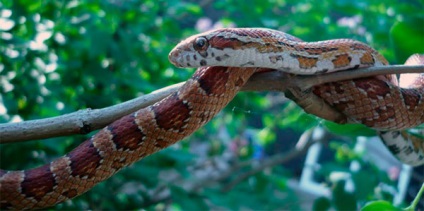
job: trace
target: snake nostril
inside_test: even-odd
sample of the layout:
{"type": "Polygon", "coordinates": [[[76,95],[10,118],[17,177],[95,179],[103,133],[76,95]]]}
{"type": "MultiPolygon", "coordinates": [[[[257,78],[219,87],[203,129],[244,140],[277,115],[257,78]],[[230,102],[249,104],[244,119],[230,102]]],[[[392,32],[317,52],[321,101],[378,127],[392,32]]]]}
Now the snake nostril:
{"type": "Polygon", "coordinates": [[[180,50],[175,50],[175,49],[171,51],[168,56],[169,61],[175,65],[177,65],[180,52],[178,51],[180,50]]]}

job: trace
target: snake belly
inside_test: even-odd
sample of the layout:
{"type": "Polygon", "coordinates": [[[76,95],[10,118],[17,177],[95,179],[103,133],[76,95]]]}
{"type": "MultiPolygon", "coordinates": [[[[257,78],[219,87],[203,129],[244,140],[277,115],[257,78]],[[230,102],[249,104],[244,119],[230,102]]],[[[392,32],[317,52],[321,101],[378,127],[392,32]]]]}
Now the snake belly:
{"type": "MultiPolygon", "coordinates": [[[[387,60],[375,50],[367,45],[358,41],[347,39],[339,39],[315,42],[305,42],[291,35],[279,31],[262,28],[225,28],[205,32],[188,38],[176,46],[171,52],[169,58],[172,63],[179,67],[221,66],[270,68],[294,74],[307,75],[320,74],[346,70],[351,70],[363,67],[380,66],[388,65],[387,60]]],[[[347,118],[351,122],[363,124],[378,131],[385,144],[394,155],[404,163],[415,166],[424,165],[424,141],[422,136],[414,136],[400,130],[415,127],[424,123],[424,73],[416,77],[414,87],[404,88],[399,87],[395,75],[390,75],[341,81],[319,85],[312,88],[313,93],[347,118]]],[[[314,115],[323,116],[318,110],[314,115]]]]}

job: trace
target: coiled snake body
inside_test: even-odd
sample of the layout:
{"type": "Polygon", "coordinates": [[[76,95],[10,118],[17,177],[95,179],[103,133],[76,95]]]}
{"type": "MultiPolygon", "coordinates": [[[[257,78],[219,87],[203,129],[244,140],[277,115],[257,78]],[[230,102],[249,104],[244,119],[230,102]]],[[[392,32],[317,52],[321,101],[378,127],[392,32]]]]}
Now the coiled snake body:
{"type": "MultiPolygon", "coordinates": [[[[48,207],[79,195],[90,189],[96,184],[110,177],[122,168],[135,162],[188,136],[215,116],[234,96],[252,74],[264,68],[276,69],[298,74],[313,74],[362,67],[387,64],[386,60],[373,49],[357,41],[341,40],[307,43],[284,33],[267,29],[220,29],[191,37],[179,44],[170,54],[170,60],[174,65],[196,67],[209,65],[214,67],[200,67],[192,77],[175,93],[153,105],[121,118],[103,129],[66,155],[43,166],[33,169],[21,171],[12,171],[0,170],[0,200],[2,209],[28,209],[48,207]]],[[[401,89],[392,84],[387,78],[368,78],[322,85],[314,88],[313,92],[332,106],[336,107],[353,121],[362,122],[379,130],[398,130],[424,123],[422,81],[416,89],[401,89]],[[356,95],[367,95],[371,100],[372,106],[353,105],[345,89],[349,88],[349,83],[355,85],[356,95]],[[374,105],[381,97],[382,92],[396,93],[403,97],[403,101],[399,104],[374,105]],[[350,106],[362,107],[357,115],[374,114],[369,117],[350,117],[350,106]],[[400,109],[395,106],[404,105],[402,124],[397,122],[397,114],[393,115],[393,109],[400,109]],[[382,91],[378,91],[369,97],[366,91],[374,91],[380,86],[387,87],[382,91]],[[341,94],[343,98],[331,99],[332,92],[341,94]],[[416,112],[409,117],[403,116],[416,112]]],[[[406,162],[416,165],[424,164],[423,143],[408,140],[401,144],[394,142],[392,148],[407,157],[406,162]],[[405,155],[404,146],[411,150],[405,155]]],[[[401,137],[402,133],[385,132],[391,136],[401,137]]]]}

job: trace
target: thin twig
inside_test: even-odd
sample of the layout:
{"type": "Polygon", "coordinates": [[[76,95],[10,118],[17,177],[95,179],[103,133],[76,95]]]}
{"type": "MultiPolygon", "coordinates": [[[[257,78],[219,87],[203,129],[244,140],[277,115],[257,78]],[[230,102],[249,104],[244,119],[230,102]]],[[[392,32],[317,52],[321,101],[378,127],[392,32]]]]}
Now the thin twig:
{"type": "Polygon", "coordinates": [[[288,162],[302,155],[304,155],[313,144],[317,142],[310,142],[306,143],[304,147],[300,149],[295,148],[288,152],[289,153],[279,154],[275,155],[270,158],[260,162],[262,163],[253,168],[249,171],[237,177],[224,187],[222,189],[223,192],[226,192],[232,189],[238,184],[251,176],[263,171],[265,169],[270,168],[274,166],[280,165],[284,163],[288,162]]]}
{"type": "MultiPolygon", "coordinates": [[[[325,143],[333,137],[336,137],[330,133],[326,130],[323,131],[324,133],[318,136],[313,135],[315,128],[311,128],[303,133],[299,139],[295,147],[286,153],[280,153],[273,156],[264,160],[260,161],[260,165],[256,165],[250,169],[250,170],[239,175],[229,183],[221,189],[224,192],[230,191],[232,189],[238,184],[251,176],[264,171],[265,169],[274,167],[290,161],[300,156],[305,154],[313,144],[320,143],[322,144],[325,143]]],[[[236,172],[232,172],[230,171],[228,175],[236,175],[236,172]]]]}
{"type": "MultiPolygon", "coordinates": [[[[0,143],[6,143],[26,141],[75,134],[85,134],[103,127],[118,119],[123,116],[152,104],[162,99],[177,90],[183,83],[179,83],[156,91],[153,93],[119,104],[101,109],[88,109],[82,110],[56,117],[13,123],[0,124],[0,143]]],[[[242,91],[279,91],[283,92],[289,87],[297,87],[305,89],[322,83],[376,75],[383,75],[397,73],[424,73],[424,65],[416,66],[393,65],[393,66],[374,67],[314,76],[297,76],[289,75],[279,71],[267,72],[253,75],[242,89],[242,91]]]]}
{"type": "Polygon", "coordinates": [[[331,74],[331,77],[327,77],[328,74],[322,75],[310,76],[298,78],[303,84],[303,89],[307,89],[312,87],[316,85],[330,82],[348,80],[354,78],[360,71],[360,78],[373,76],[377,75],[390,74],[413,73],[424,73],[424,65],[404,66],[406,65],[393,65],[389,66],[384,66],[372,67],[354,70],[337,72],[331,74]]]}

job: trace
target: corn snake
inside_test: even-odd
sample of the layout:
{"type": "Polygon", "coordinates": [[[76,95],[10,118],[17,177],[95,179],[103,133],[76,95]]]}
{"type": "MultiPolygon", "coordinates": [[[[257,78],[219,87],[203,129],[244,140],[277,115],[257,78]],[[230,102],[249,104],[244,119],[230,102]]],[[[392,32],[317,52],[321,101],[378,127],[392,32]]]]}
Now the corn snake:
{"type": "MultiPolygon", "coordinates": [[[[321,74],[344,70],[351,70],[364,67],[389,65],[387,60],[375,50],[365,44],[358,41],[347,39],[341,39],[313,42],[305,42],[291,35],[275,30],[259,28],[231,28],[215,30],[192,36],[179,44],[171,53],[170,59],[173,64],[179,67],[219,66],[242,67],[255,67],[276,69],[284,72],[301,75],[308,75],[321,74]]],[[[424,73],[415,74],[411,85],[406,88],[399,87],[396,75],[389,75],[329,83],[313,87],[309,94],[301,93],[294,89],[288,90],[296,95],[294,101],[311,101],[306,105],[301,105],[307,112],[326,118],[317,108],[307,109],[320,100],[324,100],[327,106],[335,108],[345,119],[337,120],[343,122],[360,123],[377,130],[384,143],[398,159],[405,163],[415,166],[424,164],[424,141],[422,137],[424,131],[420,130],[421,137],[397,131],[415,127],[424,123],[424,73]],[[295,99],[300,97],[305,99],[295,99]]],[[[405,65],[424,64],[424,56],[414,55],[405,65]]]]}
{"type": "MultiPolygon", "coordinates": [[[[388,62],[374,50],[358,42],[345,40],[333,44],[329,47],[324,47],[322,42],[309,47],[298,45],[299,39],[280,32],[260,29],[261,34],[256,34],[248,45],[252,47],[258,47],[253,40],[262,40],[267,32],[273,42],[280,38],[281,45],[289,44],[292,52],[299,52],[308,51],[308,54],[320,55],[324,52],[332,53],[339,50],[339,43],[345,44],[345,53],[334,55],[331,64],[318,59],[311,58],[304,54],[273,55],[267,59],[275,66],[257,66],[256,60],[243,62],[239,67],[231,62],[236,67],[225,67],[224,63],[211,67],[200,67],[181,89],[160,102],[119,119],[102,130],[66,155],[43,166],[33,169],[21,171],[10,171],[0,170],[0,178],[1,208],[28,209],[48,207],[79,195],[87,191],[96,184],[108,178],[124,167],[131,164],[188,136],[211,119],[230,101],[252,74],[264,68],[281,69],[293,73],[299,73],[294,69],[307,70],[313,70],[303,74],[312,74],[375,65],[384,65],[388,62]],[[352,46],[359,51],[366,53],[350,57],[350,50],[352,46]],[[276,66],[285,63],[291,61],[287,66],[276,66]]],[[[213,38],[207,37],[202,41],[204,45],[200,46],[197,38],[207,36],[203,34],[189,38],[176,47],[170,54],[170,61],[179,66],[204,66],[212,64],[206,58],[210,57],[217,62],[227,61],[233,54],[225,53],[219,56],[217,52],[204,52],[190,56],[182,55],[181,51],[198,52],[205,46],[213,46],[220,45],[220,49],[239,48],[244,49],[237,56],[244,59],[244,53],[253,54],[255,50],[246,51],[244,41],[236,38],[241,36],[248,37],[249,33],[243,35],[243,29],[215,30],[215,32],[235,32],[235,36],[223,41],[220,37],[212,43],[213,38]],[[183,58],[198,62],[198,64],[188,64],[183,58]]],[[[319,94],[320,90],[324,93],[328,93],[328,88],[314,89],[314,93],[319,94]]],[[[260,46],[262,52],[278,52],[279,48],[274,48],[270,51],[260,46]]],[[[258,57],[260,61],[265,61],[266,57],[258,57]]],[[[256,29],[246,29],[249,32],[256,29]]],[[[418,106],[422,106],[422,99],[418,106]]]]}

